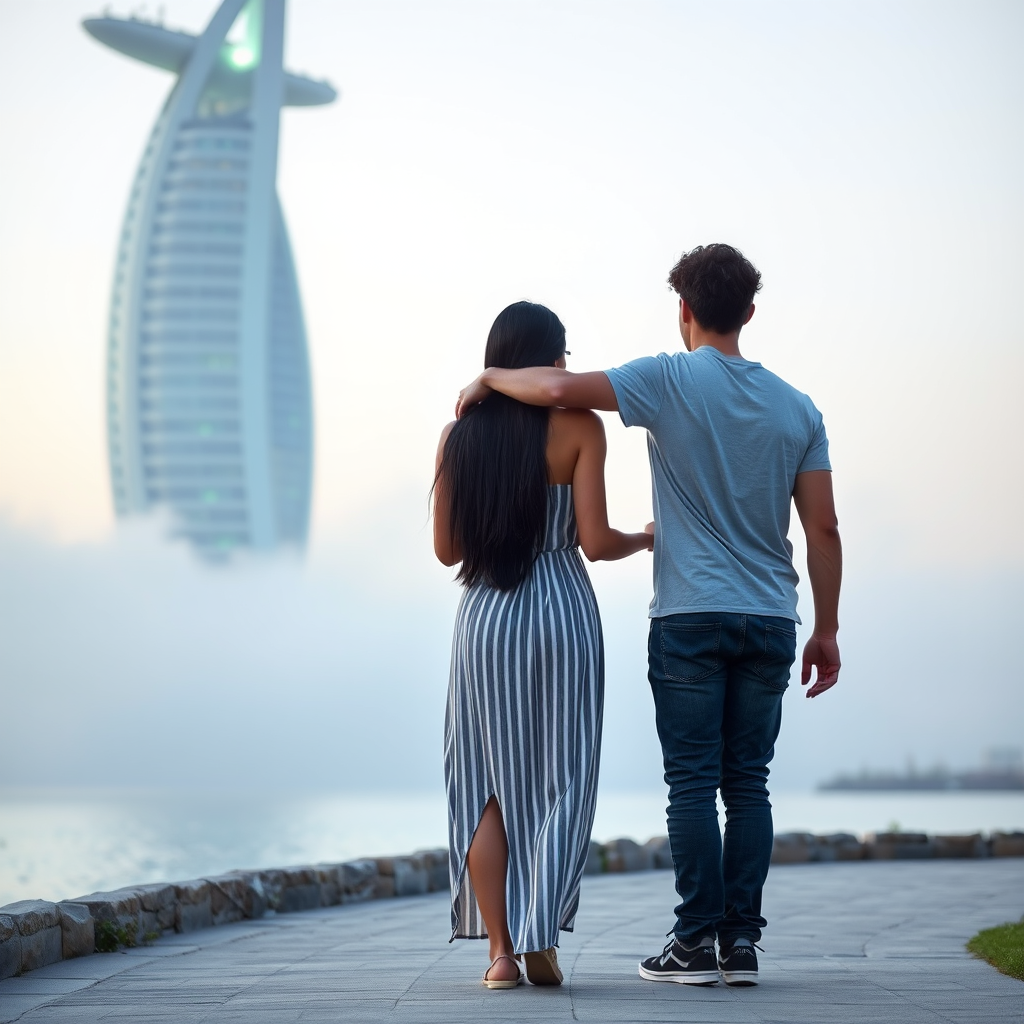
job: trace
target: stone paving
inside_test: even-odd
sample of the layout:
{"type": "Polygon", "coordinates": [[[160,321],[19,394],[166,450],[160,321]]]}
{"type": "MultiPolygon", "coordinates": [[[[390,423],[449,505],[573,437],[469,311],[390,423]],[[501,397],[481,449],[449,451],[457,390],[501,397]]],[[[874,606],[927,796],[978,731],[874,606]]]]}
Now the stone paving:
{"type": "Polygon", "coordinates": [[[475,1022],[479,1021],[710,1022],[717,1024],[876,1024],[1024,1022],[1024,984],[965,954],[964,941],[979,929],[1019,918],[1024,910],[1024,859],[994,859],[978,861],[872,862],[778,866],[772,869],[764,903],[770,925],[762,942],[761,983],[755,988],[695,987],[641,981],[636,961],[661,949],[674,901],[671,873],[665,871],[586,877],[576,933],[564,936],[559,956],[567,981],[561,988],[488,991],[478,983],[487,962],[483,942],[448,943],[449,913],[445,895],[388,900],[273,917],[161,939],[151,947],[63,962],[0,983],[0,1021],[30,1024],[87,1024],[92,1021],[269,1024],[296,1022],[475,1022]]]}

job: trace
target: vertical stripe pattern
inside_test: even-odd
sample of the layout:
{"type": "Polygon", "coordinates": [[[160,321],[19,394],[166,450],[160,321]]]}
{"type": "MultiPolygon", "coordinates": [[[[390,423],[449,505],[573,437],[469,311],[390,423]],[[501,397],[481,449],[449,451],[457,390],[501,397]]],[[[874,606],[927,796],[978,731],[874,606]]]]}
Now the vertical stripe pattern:
{"type": "Polygon", "coordinates": [[[548,491],[547,525],[543,547],[526,579],[513,592],[477,585],[465,590],[456,618],[445,729],[445,769],[448,803],[453,938],[487,936],[466,866],[468,850],[488,798],[495,795],[504,817],[509,849],[507,892],[509,928],[517,953],[556,946],[560,930],[572,931],[595,810],[604,696],[604,671],[601,627],[595,597],[579,552],[571,485],[551,485],[548,491]]]}

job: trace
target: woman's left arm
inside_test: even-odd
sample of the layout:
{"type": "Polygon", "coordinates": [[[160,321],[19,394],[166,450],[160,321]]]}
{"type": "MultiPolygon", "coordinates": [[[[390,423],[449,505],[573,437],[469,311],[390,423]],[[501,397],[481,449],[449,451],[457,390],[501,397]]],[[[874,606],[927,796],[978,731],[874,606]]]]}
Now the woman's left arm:
{"type": "Polygon", "coordinates": [[[626,533],[610,527],[608,523],[604,470],[607,447],[603,421],[591,411],[573,414],[579,440],[579,452],[573,475],[573,494],[580,544],[589,561],[622,559],[639,551],[653,549],[653,529],[638,533],[626,533]]]}
{"type": "Polygon", "coordinates": [[[461,553],[452,536],[449,497],[445,479],[441,470],[446,442],[455,422],[446,425],[441,434],[435,461],[435,484],[433,492],[433,538],[435,554],[439,561],[446,566],[452,566],[461,561],[461,553]]]}

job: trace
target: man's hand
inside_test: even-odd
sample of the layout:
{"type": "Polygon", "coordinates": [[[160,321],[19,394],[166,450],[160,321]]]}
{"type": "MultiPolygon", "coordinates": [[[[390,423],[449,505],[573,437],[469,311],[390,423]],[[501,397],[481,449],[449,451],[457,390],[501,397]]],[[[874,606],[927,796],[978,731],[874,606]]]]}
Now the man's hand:
{"type": "Polygon", "coordinates": [[[803,653],[801,681],[801,685],[805,686],[810,682],[813,666],[817,671],[816,681],[806,693],[807,697],[813,698],[831,688],[838,680],[841,663],[838,645],[834,637],[822,637],[812,636],[805,646],[803,653]]]}
{"type": "Polygon", "coordinates": [[[482,374],[468,386],[460,392],[455,411],[456,419],[461,418],[464,412],[483,401],[490,394],[492,389],[487,385],[482,383],[482,374]]]}

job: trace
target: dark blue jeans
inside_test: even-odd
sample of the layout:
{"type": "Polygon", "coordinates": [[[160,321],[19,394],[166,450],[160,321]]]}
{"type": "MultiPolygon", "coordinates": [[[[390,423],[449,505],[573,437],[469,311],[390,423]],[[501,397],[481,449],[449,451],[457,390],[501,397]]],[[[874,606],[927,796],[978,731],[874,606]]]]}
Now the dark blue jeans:
{"type": "Polygon", "coordinates": [[[706,936],[716,936],[726,949],[739,937],[757,941],[766,922],[761,915],[762,888],[769,868],[773,842],[773,828],[766,781],[781,723],[782,701],[796,652],[795,624],[790,619],[726,613],[671,615],[650,621],[649,671],[669,793],[668,828],[680,903],[676,908],[675,937],[690,947],[706,936]],[[723,845],[716,805],[716,791],[720,789],[727,814],[723,845]]]}

